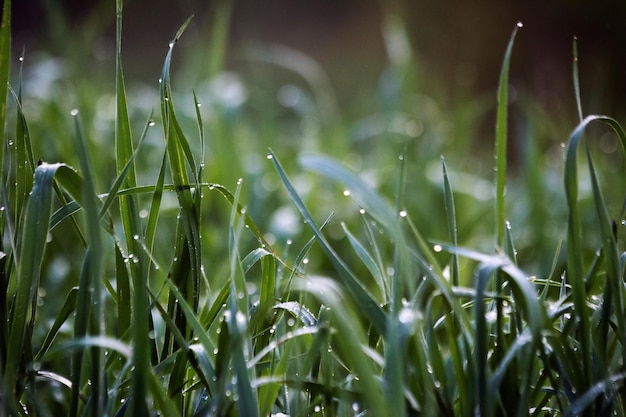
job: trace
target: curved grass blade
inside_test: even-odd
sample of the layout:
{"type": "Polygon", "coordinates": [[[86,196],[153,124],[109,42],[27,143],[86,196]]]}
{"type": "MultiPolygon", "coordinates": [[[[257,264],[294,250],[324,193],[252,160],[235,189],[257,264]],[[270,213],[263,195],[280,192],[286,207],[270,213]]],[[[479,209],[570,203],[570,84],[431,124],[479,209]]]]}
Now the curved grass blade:
{"type": "Polygon", "coordinates": [[[573,79],[574,89],[579,121],[583,121],[583,114],[581,101],[580,88],[579,76],[578,61],[579,61],[577,44],[577,38],[578,37],[574,36],[573,41],[573,64],[572,68],[573,74],[573,79]]]}
{"type": "MultiPolygon", "coordinates": [[[[615,319],[617,326],[616,335],[622,346],[626,346],[626,330],[624,298],[623,275],[623,270],[620,266],[620,254],[610,218],[608,212],[588,146],[585,149],[589,168],[594,201],[602,243],[602,249],[605,259],[607,278],[607,287],[612,288],[604,290],[606,295],[612,294],[612,299],[605,298],[602,308],[610,308],[616,310],[615,319]]],[[[609,323],[609,311],[607,311],[599,327],[608,329],[609,323]]],[[[626,363],[626,350],[622,349],[622,357],[623,363],[626,363]]]]}
{"type": "Polygon", "coordinates": [[[190,258],[189,261],[192,304],[197,311],[199,299],[199,284],[201,276],[201,242],[199,234],[199,199],[201,195],[199,188],[198,173],[190,147],[177,118],[173,102],[170,79],[170,68],[173,50],[175,45],[192,19],[193,15],[182,25],[171,42],[162,70],[160,91],[161,105],[161,111],[171,177],[175,186],[181,212],[181,220],[190,258]],[[193,175],[197,193],[192,194],[189,188],[190,183],[186,164],[188,164],[193,175]]]}
{"type": "Polygon", "coordinates": [[[25,336],[29,328],[35,313],[34,309],[36,305],[33,301],[39,284],[42,262],[47,240],[51,212],[53,181],[55,174],[60,171],[68,169],[65,165],[43,163],[36,168],[32,192],[25,209],[25,216],[20,229],[18,246],[20,253],[16,275],[17,284],[13,309],[13,318],[10,325],[4,377],[4,383],[7,394],[7,398],[10,403],[16,400],[15,395],[17,391],[16,381],[19,381],[18,375],[20,364],[24,363],[22,359],[25,336]]]}
{"type": "MultiPolygon", "coordinates": [[[[362,308],[362,312],[367,318],[379,334],[385,334],[386,324],[386,316],[381,307],[345,263],[333,249],[322,234],[321,231],[315,223],[311,215],[293,187],[276,157],[270,149],[269,155],[289,195],[317,239],[320,245],[337,271],[340,275],[344,284],[350,293],[362,308]]],[[[388,208],[383,206],[384,208],[378,207],[378,209],[387,212],[388,208]]]]}
{"type": "Polygon", "coordinates": [[[626,135],[617,121],[607,116],[591,115],[582,120],[570,135],[566,151],[564,181],[568,211],[567,243],[568,269],[567,277],[571,283],[574,306],[574,311],[581,335],[580,342],[580,347],[583,375],[583,381],[574,381],[579,391],[585,391],[592,385],[593,375],[591,344],[589,326],[589,313],[587,305],[587,291],[583,266],[583,251],[581,233],[581,217],[578,205],[578,174],[577,170],[578,158],[578,147],[586,128],[591,122],[598,121],[606,123],[617,134],[623,152],[626,148],[626,135]]]}

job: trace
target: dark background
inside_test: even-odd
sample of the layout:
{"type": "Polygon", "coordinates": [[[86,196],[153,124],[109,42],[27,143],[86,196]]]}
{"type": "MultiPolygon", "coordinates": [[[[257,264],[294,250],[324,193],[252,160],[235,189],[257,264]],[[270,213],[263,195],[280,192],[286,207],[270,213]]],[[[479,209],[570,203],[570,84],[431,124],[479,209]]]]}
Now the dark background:
{"type": "MultiPolygon", "coordinates": [[[[409,33],[417,64],[438,75],[438,92],[454,98],[460,89],[475,94],[494,93],[506,44],[517,21],[525,24],[517,37],[511,69],[511,83],[518,90],[534,97],[551,111],[570,111],[574,102],[572,83],[572,38],[578,38],[582,92],[585,113],[605,113],[620,118],[625,110],[626,76],[626,1],[539,0],[515,1],[480,0],[470,1],[453,0],[388,2],[345,0],[271,0],[267,1],[235,1],[231,16],[229,55],[235,56],[240,47],[249,43],[267,42],[289,46],[315,58],[329,74],[340,98],[348,101],[353,91],[368,86],[380,73],[384,65],[385,53],[381,33],[381,20],[391,11],[403,18],[409,33]]],[[[88,48],[85,53],[98,56],[105,63],[112,61],[115,17],[114,1],[48,0],[13,1],[13,47],[18,52],[25,48],[27,55],[42,50],[61,56],[66,56],[69,48],[88,48]]],[[[196,15],[185,37],[191,48],[201,48],[209,34],[215,3],[192,0],[168,1],[127,0],[124,5],[124,53],[127,78],[152,79],[159,71],[168,41],[188,16],[196,15]]],[[[234,57],[228,64],[238,65],[234,57]]]]}

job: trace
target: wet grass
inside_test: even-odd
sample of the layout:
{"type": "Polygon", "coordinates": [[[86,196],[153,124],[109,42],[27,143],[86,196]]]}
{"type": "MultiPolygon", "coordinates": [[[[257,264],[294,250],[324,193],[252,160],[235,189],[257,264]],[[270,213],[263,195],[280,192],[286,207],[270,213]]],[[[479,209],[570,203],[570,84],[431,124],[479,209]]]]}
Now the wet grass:
{"type": "MultiPolygon", "coordinates": [[[[528,157],[516,177],[507,171],[509,65],[514,52],[515,27],[505,52],[496,103],[495,178],[490,178],[492,158],[468,157],[469,138],[445,147],[437,140],[441,120],[456,120],[454,111],[439,113],[424,96],[411,101],[410,59],[390,59],[389,76],[400,86],[393,110],[352,122],[319,114],[320,100],[334,100],[313,64],[303,61],[309,89],[289,84],[278,95],[291,117],[275,118],[267,101],[233,104],[198,91],[176,92],[171,67],[177,45],[190,21],[184,23],[168,47],[153,104],[159,109],[158,116],[135,105],[124,80],[122,60],[122,1],[117,0],[116,62],[112,117],[78,107],[64,113],[54,97],[34,108],[23,95],[22,68],[11,70],[9,0],[5,0],[0,38],[0,122],[2,128],[0,302],[0,415],[335,416],[540,416],[625,415],[625,328],[622,165],[611,161],[598,167],[597,139],[611,135],[623,155],[626,135],[618,122],[608,116],[584,115],[578,85],[575,45],[573,78],[580,120],[564,138],[556,167],[545,164],[538,144],[527,144],[528,157]],[[429,116],[410,113],[415,104],[429,116]],[[113,143],[93,138],[99,135],[115,138],[113,143]]],[[[211,77],[221,77],[229,2],[224,2],[213,41],[211,77]]],[[[403,36],[399,19],[388,19],[386,29],[394,36],[403,36]]],[[[278,66],[289,51],[277,50],[264,56],[278,66]]],[[[528,129],[554,121],[529,119],[528,129]]],[[[239,80],[221,78],[224,83],[237,91],[239,80]]]]}

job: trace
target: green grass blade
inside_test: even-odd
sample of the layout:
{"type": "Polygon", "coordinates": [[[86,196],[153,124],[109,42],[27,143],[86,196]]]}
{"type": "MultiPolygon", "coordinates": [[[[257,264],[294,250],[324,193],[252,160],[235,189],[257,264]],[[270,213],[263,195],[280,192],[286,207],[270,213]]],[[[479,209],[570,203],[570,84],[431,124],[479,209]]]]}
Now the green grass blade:
{"type": "Polygon", "coordinates": [[[376,261],[363,245],[348,229],[346,225],[342,222],[341,226],[354,252],[363,263],[372,275],[378,285],[383,298],[386,299],[386,288],[383,276],[383,271],[380,270],[376,261]]]}
{"type": "Polygon", "coordinates": [[[19,253],[17,272],[17,285],[13,307],[13,317],[10,325],[4,377],[4,385],[7,392],[7,401],[17,409],[15,402],[19,368],[23,362],[23,349],[26,335],[35,312],[33,307],[37,304],[33,302],[39,283],[44,252],[46,244],[51,211],[53,182],[54,176],[59,169],[67,169],[63,164],[47,164],[43,163],[36,168],[32,191],[26,207],[26,213],[20,230],[19,253]]]}
{"type": "Polygon", "coordinates": [[[476,280],[475,316],[476,324],[475,336],[476,376],[476,388],[477,407],[479,411],[478,415],[487,417],[492,415],[494,406],[495,399],[490,397],[489,387],[491,378],[491,374],[488,363],[489,347],[489,342],[490,336],[486,321],[486,314],[484,294],[488,287],[489,280],[497,269],[498,265],[493,263],[487,263],[480,266],[477,273],[476,280]]]}
{"type": "MultiPolygon", "coordinates": [[[[611,287],[611,291],[606,291],[605,294],[612,294],[612,300],[605,299],[604,304],[609,304],[616,311],[615,320],[617,323],[617,336],[622,346],[626,346],[626,328],[625,315],[626,311],[624,303],[624,289],[622,284],[623,270],[620,266],[620,254],[615,235],[613,232],[613,222],[609,217],[608,212],[588,146],[586,146],[586,152],[590,174],[594,203],[596,210],[602,243],[602,249],[605,259],[608,286],[611,287]]],[[[626,350],[622,349],[623,363],[626,363],[626,350]]],[[[604,326],[608,327],[608,316],[604,326]]],[[[606,344],[603,349],[607,348],[606,344]]]]}
{"type": "MultiPolygon", "coordinates": [[[[117,174],[121,174],[126,164],[131,163],[127,170],[125,177],[127,186],[132,187],[137,186],[136,181],[135,168],[131,161],[133,160],[133,149],[132,136],[128,111],[124,78],[122,64],[122,22],[123,0],[117,0],[116,3],[116,116],[115,135],[117,174]]],[[[127,229],[131,225],[126,225],[127,229]]]]}
{"type": "Polygon", "coordinates": [[[567,243],[568,266],[567,277],[572,287],[572,291],[576,320],[580,329],[580,350],[582,357],[583,380],[578,382],[578,390],[585,391],[592,385],[592,357],[589,324],[589,313],[587,303],[587,293],[583,263],[583,251],[581,233],[581,217],[578,204],[578,174],[577,170],[578,158],[578,146],[583,137],[584,131],[591,122],[600,121],[611,127],[618,137],[623,152],[626,148],[626,135],[617,121],[607,116],[591,115],[582,120],[570,135],[566,151],[564,181],[568,212],[567,243]]]}
{"type": "Polygon", "coordinates": [[[35,358],[36,361],[40,361],[50,348],[61,327],[75,310],[77,301],[78,288],[72,288],[69,293],[64,304],[55,318],[55,320],[47,334],[45,339],[35,358]]]}
{"type": "Polygon", "coordinates": [[[201,242],[199,234],[199,203],[197,199],[201,197],[200,189],[193,196],[189,187],[190,183],[187,168],[188,163],[197,187],[201,186],[198,181],[198,172],[187,140],[183,132],[175,112],[170,83],[170,67],[173,50],[176,43],[192,19],[190,17],[181,27],[172,41],[162,69],[160,94],[161,100],[161,111],[171,177],[175,186],[181,212],[181,219],[190,258],[189,262],[192,304],[197,311],[199,299],[199,286],[201,270],[201,242]]]}
{"type": "Polygon", "coordinates": [[[573,80],[576,104],[579,118],[579,122],[583,120],[583,114],[581,101],[580,88],[579,76],[578,61],[579,61],[577,44],[577,39],[574,35],[573,42],[573,64],[572,68],[573,74],[573,80]]]}
{"type": "Polygon", "coordinates": [[[20,86],[18,94],[13,89],[9,87],[10,92],[13,96],[17,106],[15,142],[16,158],[15,177],[15,207],[14,212],[18,221],[15,226],[19,228],[19,219],[21,218],[22,210],[28,197],[32,185],[34,169],[34,165],[32,149],[29,131],[25,116],[22,109],[21,87],[21,67],[20,70],[20,86]]]}
{"type": "MultiPolygon", "coordinates": [[[[458,246],[456,215],[453,192],[451,187],[445,162],[445,160],[442,155],[441,160],[444,184],[444,199],[449,235],[453,246],[458,246]]],[[[456,254],[452,254],[451,271],[451,281],[453,286],[460,286],[460,281],[459,272],[460,268],[458,256],[456,254]]]]}
{"type": "MultiPolygon", "coordinates": [[[[270,156],[275,167],[283,184],[287,190],[290,197],[298,209],[317,239],[320,245],[341,277],[348,290],[354,298],[362,307],[362,312],[368,319],[379,334],[385,334],[386,322],[386,316],[381,307],[345,263],[333,249],[322,234],[320,230],[315,223],[311,215],[290,182],[275,155],[270,151],[270,156]]],[[[388,207],[382,206],[385,208],[378,207],[378,209],[388,213],[388,207]]],[[[379,200],[375,198],[375,203],[379,200]]]]}
{"type": "Polygon", "coordinates": [[[518,23],[511,36],[505,54],[500,74],[500,78],[498,86],[496,123],[496,151],[495,155],[496,159],[496,214],[497,246],[503,245],[505,226],[505,209],[504,205],[506,177],[507,153],[507,131],[509,70],[512,51],[515,37],[518,30],[523,24],[518,23]]]}
{"type": "MultiPolygon", "coordinates": [[[[82,187],[83,207],[86,216],[87,236],[89,245],[84,260],[83,267],[81,271],[74,328],[74,338],[80,339],[86,336],[89,326],[95,335],[104,335],[104,325],[105,321],[102,308],[103,301],[102,294],[102,254],[103,250],[99,219],[99,204],[95,191],[91,169],[91,163],[88,155],[84,136],[77,112],[72,112],[75,120],[77,149],[83,176],[82,187]]],[[[105,356],[96,346],[92,351],[90,379],[92,383],[93,393],[91,405],[94,417],[103,411],[107,396],[106,392],[103,362],[105,356]]],[[[81,383],[83,356],[82,350],[78,350],[74,355],[73,366],[73,399],[70,410],[70,416],[78,416],[78,406],[81,383]]]]}

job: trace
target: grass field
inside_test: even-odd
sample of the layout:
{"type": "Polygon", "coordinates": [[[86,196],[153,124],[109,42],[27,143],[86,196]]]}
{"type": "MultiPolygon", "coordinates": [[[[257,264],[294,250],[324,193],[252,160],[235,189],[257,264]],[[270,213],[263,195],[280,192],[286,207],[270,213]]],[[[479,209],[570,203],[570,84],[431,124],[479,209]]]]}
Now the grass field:
{"type": "MultiPolygon", "coordinates": [[[[510,127],[509,70],[521,24],[512,29],[493,103],[469,100],[446,111],[418,90],[409,51],[391,53],[383,82],[379,113],[366,115],[340,110],[327,79],[317,64],[291,50],[268,50],[258,56],[305,81],[281,85],[277,79],[262,85],[251,74],[222,71],[227,22],[213,25],[211,73],[193,89],[179,91],[171,68],[189,20],[173,36],[153,89],[125,80],[122,62],[122,0],[118,0],[115,79],[110,86],[70,68],[53,80],[31,74],[28,58],[10,56],[10,0],[4,0],[0,45],[0,162],[0,243],[0,416],[452,416],[626,416],[626,306],[624,282],[624,130],[614,118],[585,114],[581,106],[575,44],[572,88],[576,93],[578,116],[570,127],[548,117],[531,101],[518,108],[524,128],[514,134],[510,127]],[[486,155],[475,142],[476,120],[486,107],[495,109],[495,136],[486,155]],[[506,166],[514,135],[522,144],[515,166],[506,166]]],[[[384,28],[401,45],[407,45],[400,19],[387,19],[384,28]]],[[[59,65],[45,59],[31,65],[59,65]]]]}

